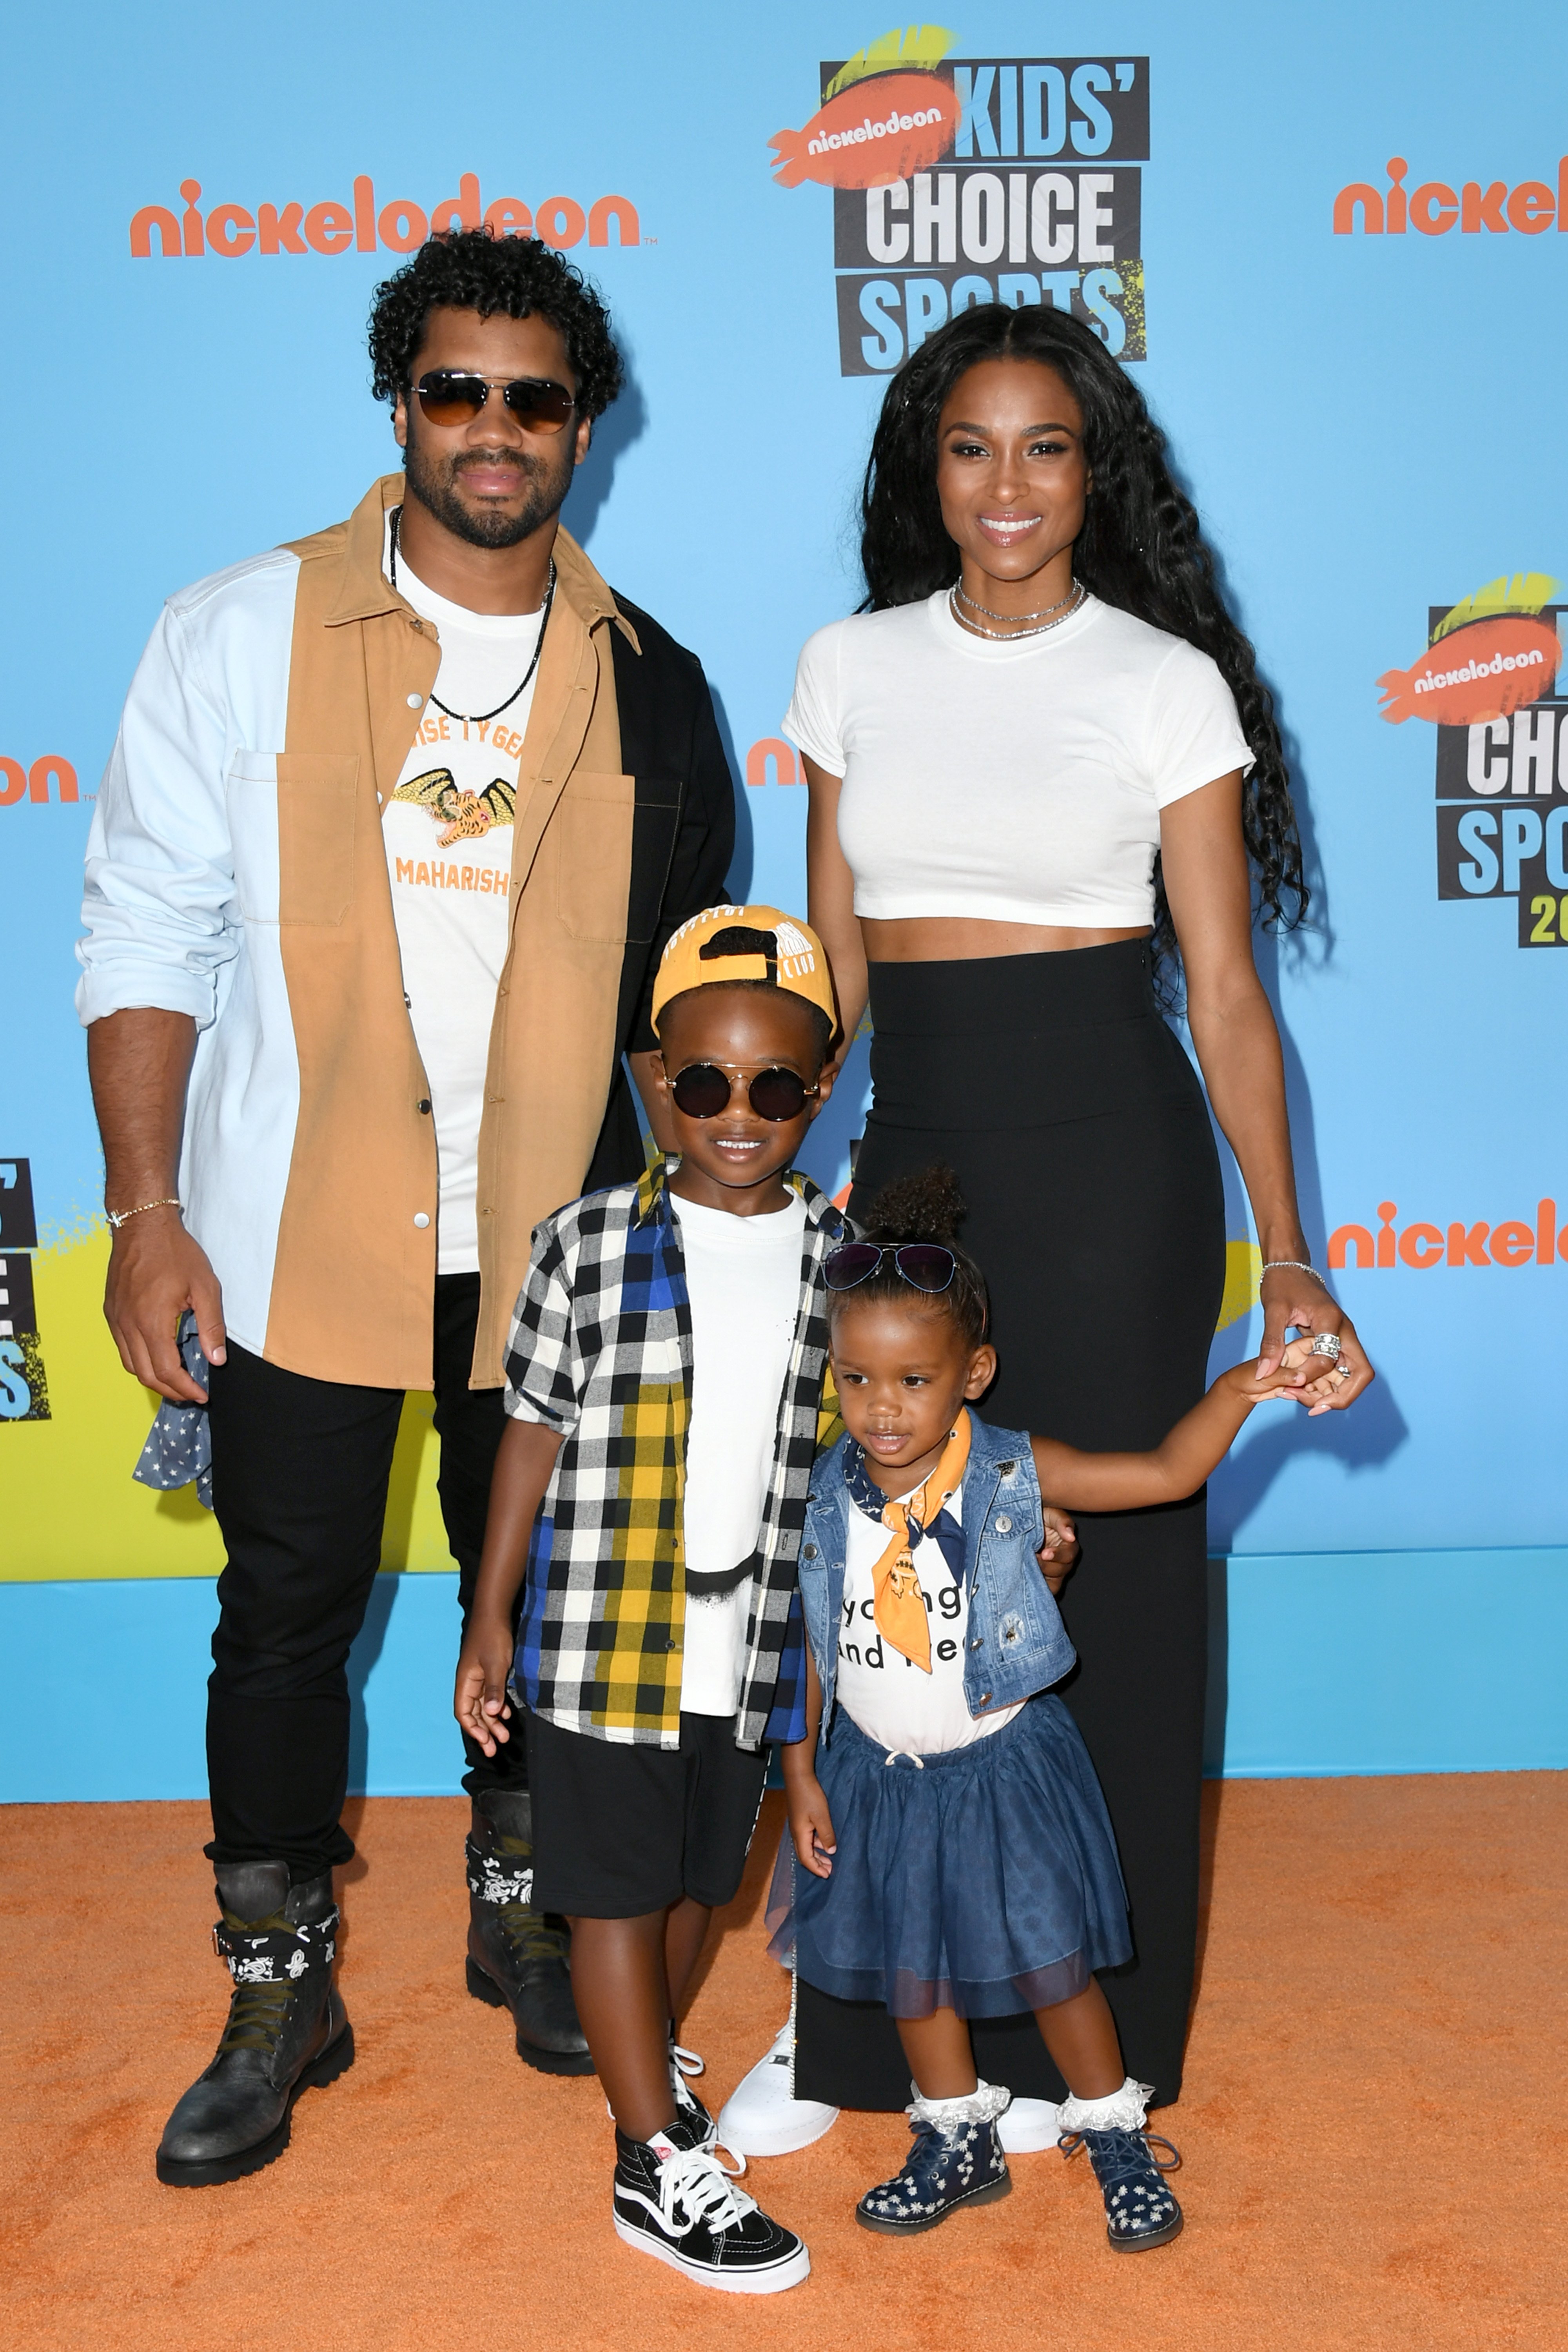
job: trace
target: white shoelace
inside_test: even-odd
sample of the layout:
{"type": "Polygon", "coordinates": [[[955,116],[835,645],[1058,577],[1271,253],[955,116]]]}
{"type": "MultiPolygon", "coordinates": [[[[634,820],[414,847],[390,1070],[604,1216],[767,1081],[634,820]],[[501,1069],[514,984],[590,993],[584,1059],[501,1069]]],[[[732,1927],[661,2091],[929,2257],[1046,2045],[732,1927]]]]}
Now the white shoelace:
{"type": "Polygon", "coordinates": [[[666,2228],[672,2236],[683,2237],[701,2221],[715,2236],[740,2224],[747,2213],[757,2210],[756,2201],[731,2184],[744,2166],[744,2159],[732,2170],[706,2148],[676,2152],[659,2162],[659,2208],[666,2228]],[[685,2218],[677,2220],[677,2208],[685,2218]]]}
{"type": "Polygon", "coordinates": [[[669,2046],[672,2063],[679,2074],[689,2078],[700,2077],[705,2071],[705,2061],[700,2054],[672,2041],[669,2046]]]}

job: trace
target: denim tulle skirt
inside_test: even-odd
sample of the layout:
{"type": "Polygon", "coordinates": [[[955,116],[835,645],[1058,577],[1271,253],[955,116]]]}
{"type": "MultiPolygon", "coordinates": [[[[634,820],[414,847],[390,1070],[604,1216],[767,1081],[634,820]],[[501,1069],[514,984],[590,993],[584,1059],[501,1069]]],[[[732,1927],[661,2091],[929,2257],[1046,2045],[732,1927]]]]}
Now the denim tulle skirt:
{"type": "Polygon", "coordinates": [[[786,1829],[767,1912],[775,1958],[793,1962],[803,1981],[842,2000],[879,2000],[896,2016],[920,2018],[945,2006],[966,2017],[999,2016],[1054,2005],[1084,1990],[1093,1971],[1124,1962],[1132,1953],[1121,1871],[1104,1800],[1080,1735],[1063,1702],[1048,1694],[1033,1698],[1005,1728],[964,1748],[923,1758],[888,1757],[840,1709],[817,1767],[837,1841],[832,1876],[821,1880],[796,1865],[786,1829]]]}

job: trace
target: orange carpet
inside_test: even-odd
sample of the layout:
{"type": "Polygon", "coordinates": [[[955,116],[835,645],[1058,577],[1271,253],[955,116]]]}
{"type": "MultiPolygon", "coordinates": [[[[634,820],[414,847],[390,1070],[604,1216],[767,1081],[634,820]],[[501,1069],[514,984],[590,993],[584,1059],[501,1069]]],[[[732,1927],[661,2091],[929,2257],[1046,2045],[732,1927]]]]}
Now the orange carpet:
{"type": "MultiPolygon", "coordinates": [[[[511,2054],[509,2019],[468,1999],[462,1979],[464,1804],[376,1800],[355,1808],[342,1979],[361,2054],[348,2076],[300,2100],[289,2153],[249,2181],[194,2192],[159,2188],[151,2156],[167,2105],[210,2054],[227,1986],[205,1948],[211,1914],[196,1804],[5,1809],[2,1812],[5,2132],[0,2137],[0,2339],[7,2350],[501,2352],[526,2347],[884,2352],[1070,2345],[1076,2352],[1568,2346],[1568,2248],[1563,2142],[1568,1773],[1230,1784],[1209,1790],[1212,1897],[1186,2096],[1167,2121],[1184,2151],[1184,2236],[1139,2259],[1110,2254],[1088,2166],[1050,2154],[1015,2159],[1013,2197],[906,2244],[860,2231],[853,2200],[899,2158],[901,2120],[853,2116],[811,2152],[752,2167],[752,2186],[809,2240],[815,2269],[805,2286],[764,2303],[707,2294],[618,2245],[607,2221],[609,2129],[595,2084],[532,2075],[511,2054]]],[[[685,2033],[708,2056],[712,2105],[760,2053],[785,2010],[785,1979],[763,1954],[759,1905],[778,1819],[771,1798],[745,1891],[726,1917],[685,2033]]]]}

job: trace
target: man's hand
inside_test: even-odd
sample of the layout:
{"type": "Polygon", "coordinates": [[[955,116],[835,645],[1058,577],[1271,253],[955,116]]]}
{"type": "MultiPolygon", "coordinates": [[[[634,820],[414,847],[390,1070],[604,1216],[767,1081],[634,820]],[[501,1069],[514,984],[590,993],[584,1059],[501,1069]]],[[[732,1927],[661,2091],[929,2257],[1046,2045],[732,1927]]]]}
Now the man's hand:
{"type": "Polygon", "coordinates": [[[120,1212],[141,1210],[114,1233],[103,1307],[125,1369],[174,1403],[201,1404],[206,1394],[185,1372],[174,1340],[180,1315],[188,1307],[195,1311],[202,1349],[210,1364],[226,1360],[220,1285],[203,1249],[184,1230],[176,1206],[142,1207],[142,1203],[168,1202],[176,1192],[185,1094],[195,1045],[195,1023],[190,1015],[151,1007],[128,1008],[92,1022],[87,1032],[88,1067],[105,1154],[105,1206],[120,1212]]]}
{"type": "Polygon", "coordinates": [[[1080,1549],[1072,1521],[1066,1514],[1047,1504],[1043,1507],[1044,1540],[1036,1559],[1048,1588],[1056,1595],[1079,1559],[1080,1549]]]}
{"type": "Polygon", "coordinates": [[[114,1234],[103,1308],[124,1368],[147,1386],[176,1404],[204,1403],[207,1394],[184,1371],[175,1338],[179,1318],[187,1307],[195,1312],[201,1348],[209,1363],[224,1364],[226,1353],[220,1285],[204,1251],[184,1229],[176,1208],[163,1207],[145,1211],[114,1234]]]}
{"type": "Polygon", "coordinates": [[[480,1747],[487,1757],[495,1756],[499,1743],[509,1742],[511,1735],[506,1727],[512,1713],[507,1698],[507,1682],[513,1664],[514,1643],[510,1626],[503,1621],[482,1619],[472,1617],[461,1649],[456,1677],[454,1712],[461,1728],[480,1747]]]}
{"type": "Polygon", "coordinates": [[[788,1776],[786,1787],[789,1828],[800,1865],[815,1875],[824,1879],[831,1875],[837,1842],[826,1795],[814,1773],[801,1772],[788,1776]]]}

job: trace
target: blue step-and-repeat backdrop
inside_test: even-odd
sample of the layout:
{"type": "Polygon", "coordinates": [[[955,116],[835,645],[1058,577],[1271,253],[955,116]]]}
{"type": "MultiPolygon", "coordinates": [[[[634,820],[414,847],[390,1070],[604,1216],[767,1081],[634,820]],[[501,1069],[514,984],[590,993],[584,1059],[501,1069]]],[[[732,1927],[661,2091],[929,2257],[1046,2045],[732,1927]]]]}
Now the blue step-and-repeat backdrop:
{"type": "MultiPolygon", "coordinates": [[[[1171,436],[1283,713],[1318,895],[1311,928],[1259,955],[1282,1024],[1307,1226],[1383,1372],[1352,1415],[1258,1414],[1215,1485],[1214,1769],[1314,1772],[1568,1764],[1563,1397],[1568,1386],[1568,1184],[1561,1014],[1568,972],[1568,532],[1562,388],[1568,347],[1568,197],[1562,10],[1523,0],[1488,35],[1456,0],[1262,11],[1236,0],[1029,9],[963,0],[943,25],[889,28],[875,0],[778,9],[606,0],[584,20],[436,15],[404,5],[91,8],[67,4],[14,24],[4,174],[7,562],[0,798],[5,998],[0,1132],[0,1795],[24,1799],[180,1796],[199,1790],[201,1686],[220,1547],[192,1495],[158,1497],[130,1482],[153,1403],[121,1370],[101,1321],[101,1172],[71,993],[83,845],[124,688],[164,594],[343,515],[395,457],[386,413],[371,400],[363,327],[374,285],[433,228],[479,221],[568,250],[611,303],[631,373],[566,509],[602,572],[701,654],[718,698],[742,804],[733,892],[803,906],[805,790],[779,726],[801,640],[858,600],[853,502],[883,381],[907,351],[973,300],[1057,304],[1088,321],[1138,379],[1171,436]]],[[[375,1612],[355,1662],[360,1785],[412,1791],[452,1787],[450,1570],[435,1507],[428,1399],[407,1403],[375,1612]]],[[[1256,1253],[1230,1170],[1230,1275],[1216,1362],[1255,1340],[1256,1253]]],[[[867,1097],[865,1047],[813,1139],[813,1172],[838,1191],[867,1097]]]]}

